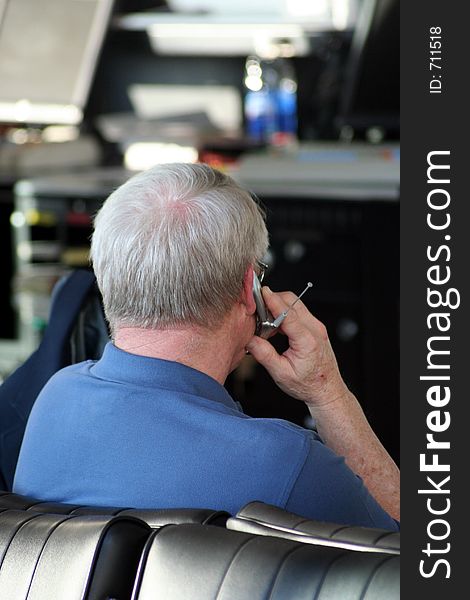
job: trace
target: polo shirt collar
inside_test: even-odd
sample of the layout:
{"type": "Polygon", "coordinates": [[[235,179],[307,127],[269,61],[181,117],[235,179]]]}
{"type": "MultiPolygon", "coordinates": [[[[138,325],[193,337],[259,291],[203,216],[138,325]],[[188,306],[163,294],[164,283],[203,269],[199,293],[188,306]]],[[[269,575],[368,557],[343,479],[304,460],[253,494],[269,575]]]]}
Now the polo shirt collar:
{"type": "Polygon", "coordinates": [[[203,397],[212,401],[219,402],[232,409],[239,411],[240,407],[221,384],[207,374],[177,362],[133,354],[118,348],[110,342],[106,345],[102,356],[91,368],[91,374],[102,379],[144,387],[153,387],[177,391],[203,397]]]}

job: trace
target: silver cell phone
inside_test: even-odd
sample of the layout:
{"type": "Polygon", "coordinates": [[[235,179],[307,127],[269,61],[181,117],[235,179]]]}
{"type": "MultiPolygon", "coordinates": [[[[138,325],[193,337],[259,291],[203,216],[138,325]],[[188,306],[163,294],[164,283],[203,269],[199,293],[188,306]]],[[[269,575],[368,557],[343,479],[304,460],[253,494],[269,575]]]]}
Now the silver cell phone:
{"type": "Polygon", "coordinates": [[[267,339],[276,327],[274,324],[274,318],[265,305],[262,294],[260,281],[256,273],[253,273],[253,294],[256,306],[256,326],[255,335],[267,339]]]}
{"type": "Polygon", "coordinates": [[[262,295],[261,286],[258,276],[253,272],[253,292],[256,308],[256,326],[255,335],[266,339],[279,327],[286,317],[289,311],[313,285],[311,282],[308,282],[306,287],[293,303],[275,319],[266,306],[262,295]]]}

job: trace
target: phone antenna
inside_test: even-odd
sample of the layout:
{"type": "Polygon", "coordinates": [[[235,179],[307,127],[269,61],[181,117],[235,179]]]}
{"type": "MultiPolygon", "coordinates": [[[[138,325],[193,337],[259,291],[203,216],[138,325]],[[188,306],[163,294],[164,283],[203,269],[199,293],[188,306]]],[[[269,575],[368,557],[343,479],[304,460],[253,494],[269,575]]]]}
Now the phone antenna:
{"type": "Polygon", "coordinates": [[[312,286],[313,288],[313,283],[308,281],[307,285],[300,295],[296,298],[288,308],[284,311],[274,320],[273,325],[275,327],[279,327],[286,317],[288,313],[291,309],[302,297],[312,286]]]}

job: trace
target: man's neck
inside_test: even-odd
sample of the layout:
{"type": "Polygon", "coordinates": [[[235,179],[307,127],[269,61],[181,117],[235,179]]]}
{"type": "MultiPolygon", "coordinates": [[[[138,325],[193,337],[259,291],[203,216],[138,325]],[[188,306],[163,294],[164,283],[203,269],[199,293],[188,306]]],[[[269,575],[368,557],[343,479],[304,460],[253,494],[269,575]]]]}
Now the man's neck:
{"type": "Polygon", "coordinates": [[[138,355],[178,362],[207,374],[222,384],[239,359],[240,350],[234,346],[232,332],[225,331],[221,328],[214,330],[198,327],[175,328],[160,330],[123,327],[115,331],[114,342],[117,347],[127,352],[138,355]]]}

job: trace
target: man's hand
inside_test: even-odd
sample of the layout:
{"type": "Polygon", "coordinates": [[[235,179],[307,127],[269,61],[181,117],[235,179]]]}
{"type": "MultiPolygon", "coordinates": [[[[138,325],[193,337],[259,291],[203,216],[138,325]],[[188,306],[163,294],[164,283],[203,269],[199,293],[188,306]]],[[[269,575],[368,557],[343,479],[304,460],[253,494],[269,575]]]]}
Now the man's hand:
{"type": "MultiPolygon", "coordinates": [[[[289,337],[289,347],[281,356],[267,340],[254,336],[246,348],[260,364],[265,367],[277,385],[290,396],[303,401],[311,408],[322,407],[346,395],[348,391],[340,375],[336,359],[330,344],[325,326],[311,314],[302,302],[298,301],[290,311],[280,327],[280,331],[289,337]]],[[[276,317],[288,308],[298,298],[291,292],[273,293],[269,288],[263,287],[263,296],[268,309],[276,317]]]]}
{"type": "MultiPolygon", "coordinates": [[[[254,336],[246,347],[256,360],[265,367],[278,386],[289,395],[306,403],[324,442],[336,453],[343,456],[351,469],[363,479],[370,492],[388,513],[396,519],[400,519],[400,487],[399,470],[372,430],[355,396],[349,391],[341,377],[334,354],[329,341],[325,326],[310,313],[300,300],[290,311],[280,327],[280,331],[288,336],[289,347],[281,356],[268,341],[254,336]]],[[[269,310],[276,317],[289,307],[297,297],[290,292],[274,293],[265,286],[263,296],[269,310]]]]}

